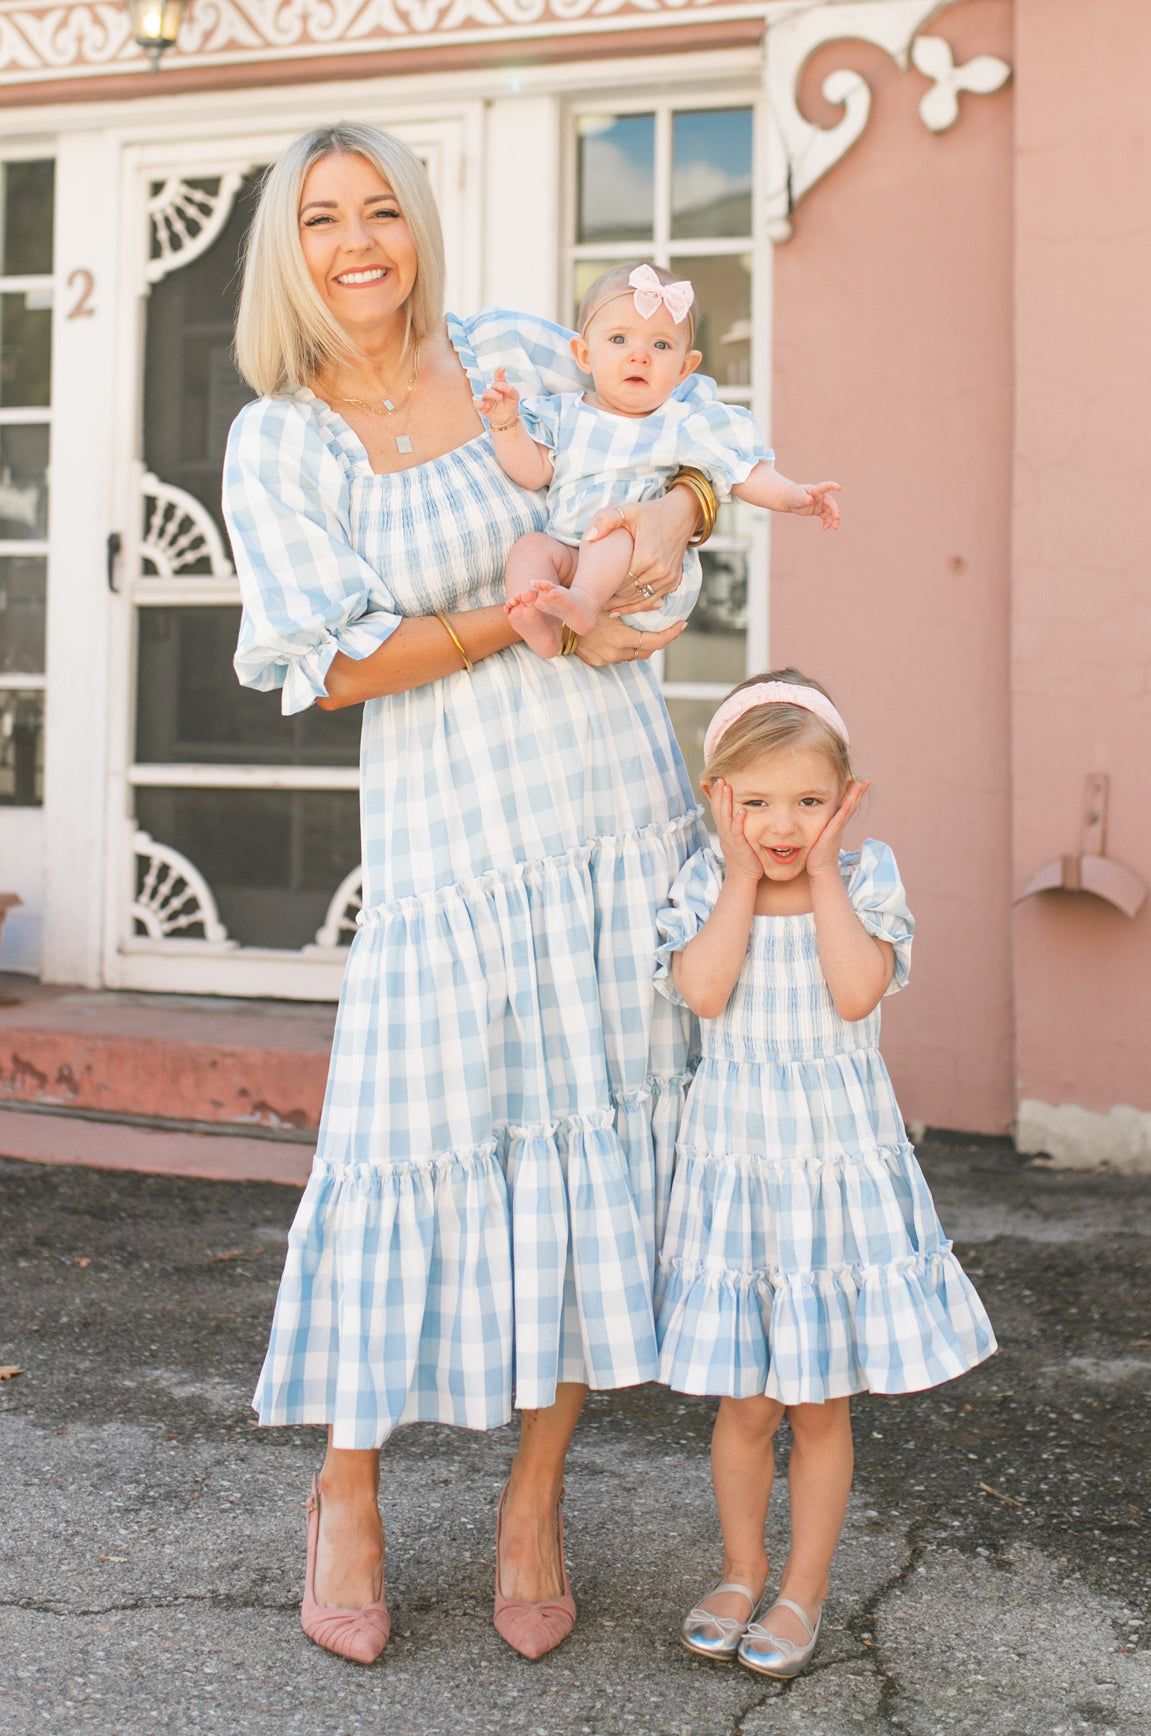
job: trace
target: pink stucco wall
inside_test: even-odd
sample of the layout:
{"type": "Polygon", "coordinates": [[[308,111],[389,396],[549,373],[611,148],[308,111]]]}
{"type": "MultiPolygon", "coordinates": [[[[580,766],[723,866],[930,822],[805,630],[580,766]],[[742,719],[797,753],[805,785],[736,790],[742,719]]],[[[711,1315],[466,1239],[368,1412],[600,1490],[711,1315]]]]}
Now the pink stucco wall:
{"type": "MultiPolygon", "coordinates": [[[[861,140],[796,209],[794,239],[776,249],[773,435],[781,467],[795,477],[836,476],[844,485],[844,527],[837,537],[819,536],[806,521],[773,522],[772,661],[796,663],[828,684],[852,727],[861,765],[875,782],[865,828],[895,848],[920,925],[911,988],[885,1008],[885,1050],[907,1117],[957,1129],[1001,1132],[1013,1116],[1010,895],[1009,599],[1012,383],[1012,89],[963,100],[959,124],[941,136],[927,133],[916,111],[928,82],[864,43],[821,49],[806,69],[801,98],[813,120],[834,118],[818,94],[824,76],[836,66],[853,65],[873,84],[873,116],[861,140]]],[[[958,62],[989,51],[1014,63],[1011,7],[1003,0],[975,0],[945,12],[933,30],[951,42],[958,62]]]]}
{"type": "MultiPolygon", "coordinates": [[[[1151,339],[1149,335],[1151,123],[1145,82],[1151,61],[1151,7],[1142,0],[1017,0],[1017,51],[1022,72],[1016,96],[1015,293],[1017,381],[1013,575],[1014,847],[1017,890],[1047,859],[1077,850],[1085,774],[1099,769],[1111,778],[1107,851],[1151,880],[1151,517],[1148,510],[1148,467],[1151,462],[1151,339]]],[[[1017,1062],[1020,1098],[1101,1110],[1120,1104],[1151,1111],[1151,907],[1133,921],[1088,895],[1048,894],[1019,905],[1015,923],[1017,1062]]]]}

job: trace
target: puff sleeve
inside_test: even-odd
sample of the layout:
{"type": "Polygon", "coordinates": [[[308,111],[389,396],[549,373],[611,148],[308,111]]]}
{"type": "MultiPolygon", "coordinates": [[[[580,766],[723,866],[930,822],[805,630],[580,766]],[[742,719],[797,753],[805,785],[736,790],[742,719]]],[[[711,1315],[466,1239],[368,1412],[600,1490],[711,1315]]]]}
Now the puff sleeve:
{"type": "Polygon", "coordinates": [[[674,1004],[686,1005],[671,976],[671,961],[674,954],[681,951],[699,931],[713,909],[723,882],[723,862],[712,848],[705,846],[688,858],[670,888],[666,905],[656,913],[656,924],[660,942],[656,952],[654,987],[674,1004]]]}
{"type": "Polygon", "coordinates": [[[234,665],[240,684],[262,691],[281,689],[284,716],[304,710],[325,693],[325,676],[338,650],[357,661],[371,655],[395,630],[402,620],[379,577],[356,552],[350,541],[350,476],[337,454],[328,446],[307,401],[263,398],[242,408],[230,431],[224,465],[223,506],[241,589],[243,612],[234,665]]]}
{"type": "Polygon", "coordinates": [[[520,413],[526,431],[532,439],[544,446],[554,455],[559,448],[563,403],[563,397],[555,394],[525,397],[521,400],[520,413]]]}
{"type": "Polygon", "coordinates": [[[734,487],[745,481],[758,462],[773,463],[774,455],[751,414],[740,406],[715,400],[701,405],[686,417],[682,425],[677,455],[680,463],[701,469],[710,477],[721,499],[727,499],[734,487]]]}
{"type": "Polygon", "coordinates": [[[894,950],[894,972],[886,993],[890,995],[905,986],[909,978],[911,949],[915,926],[893,852],[887,844],[867,838],[858,852],[841,852],[840,864],[852,906],[868,933],[891,944],[894,950]]]}

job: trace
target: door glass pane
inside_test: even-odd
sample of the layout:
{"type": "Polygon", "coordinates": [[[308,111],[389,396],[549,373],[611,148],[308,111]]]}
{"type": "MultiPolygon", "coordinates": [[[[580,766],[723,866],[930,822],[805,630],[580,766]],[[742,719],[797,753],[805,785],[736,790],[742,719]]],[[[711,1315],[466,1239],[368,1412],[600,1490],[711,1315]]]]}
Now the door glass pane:
{"type": "Polygon", "coordinates": [[[5,163],[0,171],[0,275],[49,275],[53,270],[54,203],[54,164],[52,160],[5,163]]]}
{"type": "Polygon", "coordinates": [[[752,229],[752,167],[753,117],[751,108],[679,112],[673,117],[672,238],[714,238],[750,236],[752,229]]]}
{"type": "MultiPolygon", "coordinates": [[[[148,468],[164,480],[190,492],[224,529],[220,501],[220,483],[227,432],[235,413],[254,396],[233,367],[231,352],[235,306],[239,291],[240,251],[258,194],[261,170],[246,176],[223,231],[205,253],[185,264],[179,264],[153,287],[148,300],[145,352],[144,451],[148,468]]],[[[215,189],[215,180],[198,184],[215,189]]]]}
{"type": "MultiPolygon", "coordinates": [[[[230,938],[245,945],[295,950],[312,943],[341,880],[358,864],[360,846],[357,796],[351,792],[325,792],[140,789],[135,792],[138,823],[155,840],[175,848],[191,862],[208,883],[230,938]]],[[[203,938],[202,927],[180,931],[183,938],[203,938]]],[[[147,864],[138,863],[137,892],[147,864]]]]}
{"type": "Polygon", "coordinates": [[[43,673],[45,666],[45,613],[46,561],[44,557],[0,556],[0,673],[43,673]]]}
{"type": "Polygon", "coordinates": [[[0,690],[0,806],[40,806],[43,800],[43,735],[44,695],[42,691],[0,690]]]}
{"type": "Polygon", "coordinates": [[[695,289],[696,345],[704,355],[699,371],[714,377],[721,386],[744,387],[751,385],[751,307],[752,255],[742,254],[712,257],[677,254],[670,262],[677,275],[690,279],[695,289]]]}
{"type": "Polygon", "coordinates": [[[12,539],[44,539],[47,527],[49,430],[45,425],[0,427],[0,537],[12,539]]]}
{"type": "Polygon", "coordinates": [[[577,118],[577,241],[581,243],[651,239],[654,230],[654,156],[655,118],[653,113],[623,116],[583,115],[577,118]]]}
{"type": "Polygon", "coordinates": [[[692,786],[699,801],[705,800],[698,789],[703,767],[703,743],[706,727],[720,702],[709,699],[703,700],[674,698],[668,700],[668,708],[687,767],[692,786]]]}
{"type": "Polygon", "coordinates": [[[703,585],[700,598],[683,633],[665,651],[664,680],[676,683],[703,683],[733,686],[744,678],[746,658],[747,602],[747,554],[741,550],[722,550],[702,549],[703,585]]]}
{"type": "Polygon", "coordinates": [[[596,279],[618,261],[602,259],[597,260],[581,259],[574,263],[574,276],[573,299],[570,312],[571,322],[574,330],[577,323],[579,306],[586,291],[596,279]]]}
{"type": "Polygon", "coordinates": [[[41,407],[50,404],[51,307],[44,297],[21,292],[0,293],[0,404],[4,407],[41,407]]]}
{"type": "Polygon", "coordinates": [[[189,763],[293,765],[355,765],[358,761],[362,708],[327,712],[312,708],[291,718],[282,717],[278,695],[241,688],[231,667],[240,616],[238,607],[202,606],[148,607],[139,610],[136,763],[189,763]]]}

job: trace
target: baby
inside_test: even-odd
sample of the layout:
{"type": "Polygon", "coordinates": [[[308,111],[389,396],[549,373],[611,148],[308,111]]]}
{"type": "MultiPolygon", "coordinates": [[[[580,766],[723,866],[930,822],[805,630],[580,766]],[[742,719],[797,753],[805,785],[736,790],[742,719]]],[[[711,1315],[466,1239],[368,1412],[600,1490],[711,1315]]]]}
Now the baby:
{"type": "MultiPolygon", "coordinates": [[[[533,397],[523,401],[500,368],[476,406],[488,420],[498,461],[509,478],[527,489],[549,488],[546,531],[518,538],[506,560],[506,610],[519,635],[542,657],[558,654],[564,624],[577,634],[589,631],[602,607],[622,590],[628,578],[633,546],[622,508],[660,495],[677,469],[689,465],[707,473],[722,500],[731,496],[773,510],[820,517],[825,530],[839,526],[838,483],[796,484],[781,475],[750,413],[710,395],[700,403],[699,380],[690,400],[676,394],[703,359],[694,342],[693,286],[650,264],[621,264],[602,274],[588,289],[579,308],[579,333],[570,343],[577,366],[592,379],[592,390],[533,397]],[[593,540],[580,540],[597,511],[619,509],[621,527],[593,540]]],[[[700,589],[699,557],[689,550],[681,585],[657,608],[622,618],[642,631],[656,631],[688,616],[700,589]]]]}

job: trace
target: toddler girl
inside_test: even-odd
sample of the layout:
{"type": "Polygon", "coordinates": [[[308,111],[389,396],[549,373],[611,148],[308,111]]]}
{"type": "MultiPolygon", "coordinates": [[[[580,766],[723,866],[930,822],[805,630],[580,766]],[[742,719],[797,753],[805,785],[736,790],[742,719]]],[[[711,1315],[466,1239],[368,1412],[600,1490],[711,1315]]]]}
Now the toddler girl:
{"type": "Polygon", "coordinates": [[[724,1548],[722,1582],[685,1619],[681,1637],[689,1650],[778,1678],[797,1676],[814,1650],[851,1482],[853,1457],[848,1395],[863,1390],[890,1394],[924,1389],[962,1374],[996,1349],[990,1322],[942,1232],[879,1053],[880,999],[907,983],[913,923],[891,849],[870,838],[854,853],[839,846],[868,786],[854,776],[844,722],[821,687],[791,668],[743,683],[720,707],[706,732],[704,792],[711,802],[721,853],[705,847],[686,862],[659,917],[658,988],[697,1011],[702,1021],[702,1059],[688,1094],[656,1290],[662,1381],[682,1393],[721,1395],[712,1448],[713,1479],[724,1548]],[[777,1596],[753,1619],[767,1576],[764,1530],[773,1477],[773,1437],[785,1413],[789,1418],[792,1545],[777,1596]]]}
{"type": "MultiPolygon", "coordinates": [[[[773,510],[820,516],[825,529],[838,526],[837,483],[799,485],[780,475],[750,413],[718,400],[685,402],[676,395],[703,358],[693,343],[692,286],[651,265],[622,264],[602,274],[585,293],[579,312],[579,333],[570,346],[578,367],[592,378],[593,390],[534,397],[523,401],[500,369],[476,405],[491,425],[497,457],[508,477],[528,489],[549,488],[546,531],[521,537],[513,546],[506,565],[507,611],[520,636],[543,657],[558,654],[564,624],[576,634],[590,630],[601,608],[625,587],[633,545],[621,508],[660,494],[675,471],[689,465],[707,472],[721,499],[730,495],[773,510]],[[620,511],[620,528],[580,541],[595,513],[612,506],[620,511]]],[[[656,631],[688,616],[701,587],[699,558],[690,550],[680,587],[658,608],[623,618],[641,630],[656,631]]],[[[654,597],[652,588],[637,583],[638,594],[654,597]]]]}

